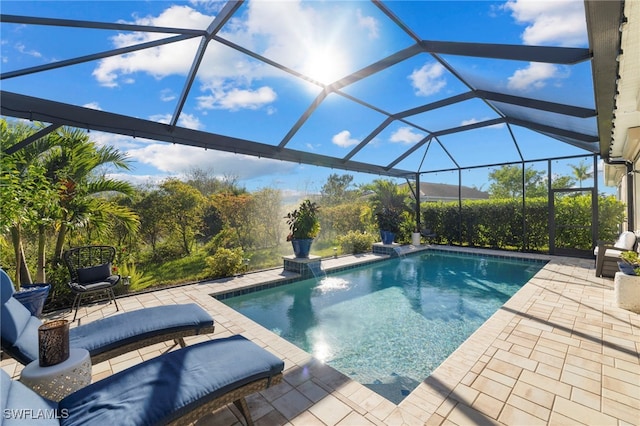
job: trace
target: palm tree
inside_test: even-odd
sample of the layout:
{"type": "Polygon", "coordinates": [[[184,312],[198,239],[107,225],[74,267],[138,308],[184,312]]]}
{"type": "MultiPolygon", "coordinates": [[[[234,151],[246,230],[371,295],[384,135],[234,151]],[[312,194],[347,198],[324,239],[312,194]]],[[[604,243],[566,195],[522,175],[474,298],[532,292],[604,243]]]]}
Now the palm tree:
{"type": "Polygon", "coordinates": [[[593,176],[593,172],[589,170],[591,170],[589,165],[583,160],[577,165],[570,165],[572,170],[573,174],[579,182],[580,188],[582,188],[582,181],[590,178],[593,176]]]}
{"type": "Polygon", "coordinates": [[[107,236],[115,220],[131,233],[138,231],[139,221],[137,214],[128,208],[104,197],[111,193],[118,193],[129,196],[133,194],[134,188],[127,182],[109,178],[99,172],[102,167],[110,165],[120,169],[129,170],[129,162],[125,154],[109,146],[98,147],[89,139],[89,135],[80,129],[62,128],[50,137],[56,140],[57,149],[53,149],[45,162],[50,180],[59,184],[59,200],[62,212],[57,223],[58,229],[54,254],[54,260],[59,261],[62,255],[67,234],[70,229],[82,228],[90,230],[100,236],[107,236]]]}
{"type": "Polygon", "coordinates": [[[408,189],[406,188],[400,187],[390,180],[380,179],[376,179],[372,183],[365,186],[364,189],[374,192],[370,199],[374,212],[378,212],[385,208],[391,208],[396,210],[403,211],[407,209],[406,201],[408,194],[408,189]]]}
{"type": "Polygon", "coordinates": [[[389,230],[394,232],[398,232],[400,224],[402,212],[408,211],[407,199],[408,195],[408,188],[404,188],[400,187],[390,180],[376,179],[371,184],[365,185],[364,189],[374,191],[370,198],[374,214],[377,220],[378,226],[380,230],[389,230]]]}
{"type": "MultiPolygon", "coordinates": [[[[0,225],[3,234],[10,233],[16,261],[16,285],[31,283],[32,279],[25,261],[22,231],[25,226],[36,226],[38,237],[37,282],[45,282],[45,253],[46,231],[52,229],[58,230],[54,258],[59,262],[69,228],[89,228],[104,236],[116,220],[131,232],[136,232],[139,218],[133,211],[107,199],[104,195],[114,192],[130,195],[133,191],[132,186],[126,182],[107,178],[98,172],[100,167],[110,164],[118,168],[128,169],[127,156],[110,147],[96,147],[85,132],[77,129],[62,128],[18,150],[13,155],[2,155],[2,211],[0,225]]],[[[16,144],[35,132],[40,125],[33,126],[20,123],[9,123],[1,120],[3,150],[16,144]]]]}
{"type": "MultiPolygon", "coordinates": [[[[45,138],[41,138],[10,155],[2,154],[2,174],[1,178],[2,194],[2,209],[0,230],[11,235],[11,241],[14,250],[16,271],[15,276],[15,283],[17,287],[24,283],[32,283],[31,275],[27,266],[24,252],[23,231],[24,227],[37,226],[38,230],[38,264],[37,279],[40,283],[45,281],[44,272],[44,229],[48,219],[57,211],[57,193],[55,189],[46,178],[45,171],[38,159],[41,154],[51,148],[50,141],[45,138]]],[[[2,132],[2,146],[4,150],[23,140],[35,132],[38,128],[19,122],[8,123],[2,118],[0,125],[2,132]]]]}

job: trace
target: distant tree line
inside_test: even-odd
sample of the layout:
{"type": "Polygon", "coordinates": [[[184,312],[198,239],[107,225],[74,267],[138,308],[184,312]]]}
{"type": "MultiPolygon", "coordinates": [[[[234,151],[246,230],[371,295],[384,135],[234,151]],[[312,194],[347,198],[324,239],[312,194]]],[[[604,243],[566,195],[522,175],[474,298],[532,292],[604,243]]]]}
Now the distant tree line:
{"type": "MultiPolygon", "coordinates": [[[[285,239],[287,228],[284,218],[287,209],[280,191],[271,187],[248,192],[234,176],[215,176],[212,170],[192,169],[182,179],[170,178],[158,183],[138,186],[111,177],[116,172],[129,170],[130,160],[125,154],[111,147],[97,145],[86,131],[62,127],[7,156],[6,150],[43,128],[41,123],[29,124],[1,119],[2,139],[0,213],[0,261],[2,268],[10,272],[16,283],[48,282],[55,283],[53,297],[67,297],[67,273],[60,260],[64,249],[81,245],[104,244],[116,246],[118,253],[116,265],[121,274],[132,275],[133,289],[155,284],[148,271],[155,271],[157,277],[175,274],[174,279],[198,279],[236,274],[249,257],[254,268],[280,265],[282,255],[292,253],[285,239]]],[[[522,235],[522,167],[505,165],[489,174],[491,201],[464,202],[461,211],[457,203],[425,203],[421,205],[422,223],[436,231],[439,242],[497,248],[539,250],[548,245],[546,236],[547,186],[544,174],[530,169],[525,170],[527,238],[522,235]]],[[[389,208],[398,214],[396,242],[408,243],[415,228],[415,201],[408,191],[390,180],[376,179],[365,185],[355,185],[351,174],[331,174],[316,194],[305,194],[320,206],[321,231],[314,246],[318,254],[331,254],[336,246],[344,253],[366,251],[379,239],[376,213],[389,208]]],[[[600,200],[602,239],[613,236],[624,219],[623,206],[610,196],[600,200]]],[[[573,222],[588,220],[586,203],[581,197],[566,197],[558,207],[560,214],[572,215],[573,222]]],[[[568,187],[576,184],[572,177],[554,177],[553,187],[568,187]]],[[[574,168],[574,177],[581,182],[590,175],[583,163],[574,168]]],[[[583,236],[567,235],[583,245],[583,236]]]]}

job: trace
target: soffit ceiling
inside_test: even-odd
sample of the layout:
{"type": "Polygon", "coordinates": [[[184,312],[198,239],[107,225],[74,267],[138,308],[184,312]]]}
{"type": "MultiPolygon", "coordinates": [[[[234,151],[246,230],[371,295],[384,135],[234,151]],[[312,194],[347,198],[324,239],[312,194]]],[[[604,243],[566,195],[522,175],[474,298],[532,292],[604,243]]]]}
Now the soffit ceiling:
{"type": "MultiPolygon", "coordinates": [[[[27,13],[0,15],[3,33],[19,28],[74,29],[73,35],[60,51],[48,53],[47,58],[63,58],[21,67],[2,66],[1,115],[46,123],[48,127],[12,148],[16,150],[62,125],[132,137],[352,171],[400,177],[412,176],[417,172],[487,166],[573,155],[600,154],[609,158],[616,69],[611,63],[612,47],[618,43],[622,3],[616,1],[586,2],[585,10],[590,47],[535,46],[491,40],[479,30],[476,39],[461,40],[437,31],[455,26],[460,2],[442,2],[451,6],[447,15],[437,15],[438,26],[426,18],[433,2],[407,2],[421,5],[423,15],[406,14],[405,2],[333,2],[336,8],[357,4],[357,13],[375,16],[382,34],[393,34],[387,39],[337,41],[355,52],[363,46],[380,46],[351,61],[351,69],[341,77],[326,81],[286,58],[296,57],[290,52],[278,52],[259,42],[248,42],[237,28],[248,22],[253,2],[226,2],[205,25],[191,28],[125,23],[126,15],[102,20],[82,19],[84,2],[65,15],[66,8],[56,17],[27,13]],[[175,45],[188,63],[187,71],[160,78],[179,79],[181,90],[171,104],[172,113],[161,118],[144,109],[149,106],[102,102],[100,109],[73,102],[64,91],[91,90],[92,84],[79,82],[77,87],[56,87],[56,77],[72,69],[84,68],[88,79],[95,77],[99,64],[152,50],[157,61],[163,62],[163,55],[176,54],[175,45]],[[183,120],[205,103],[203,76],[219,61],[239,64],[230,80],[260,68],[262,80],[277,79],[287,82],[277,94],[280,105],[276,112],[262,108],[239,112],[230,107],[223,114],[220,109],[206,111],[212,124],[195,128],[183,120]],[[564,69],[568,77],[551,91],[536,90],[520,91],[510,88],[500,71],[523,69],[536,63],[564,69]],[[427,95],[401,98],[400,93],[419,89],[408,87],[407,74],[423,70],[440,72],[443,77],[430,83],[439,84],[446,79],[447,89],[427,95]],[[107,50],[83,41],[82,33],[106,33],[104,40],[129,36],[132,41],[107,50]],[[51,86],[29,84],[33,76],[50,75],[51,86]],[[241,131],[224,125],[234,119],[247,121],[241,131]],[[382,156],[378,147],[388,145],[382,156]],[[406,136],[402,143],[389,143],[406,136]]],[[[139,85],[134,82],[119,90],[138,91],[141,100],[160,87],[139,85]]],[[[263,86],[241,93],[276,97],[263,86]]],[[[313,28],[320,34],[330,37],[328,28],[313,28]]],[[[97,97],[108,89],[100,88],[91,93],[97,97]]],[[[493,28],[490,32],[500,34],[500,28],[493,28]]]]}

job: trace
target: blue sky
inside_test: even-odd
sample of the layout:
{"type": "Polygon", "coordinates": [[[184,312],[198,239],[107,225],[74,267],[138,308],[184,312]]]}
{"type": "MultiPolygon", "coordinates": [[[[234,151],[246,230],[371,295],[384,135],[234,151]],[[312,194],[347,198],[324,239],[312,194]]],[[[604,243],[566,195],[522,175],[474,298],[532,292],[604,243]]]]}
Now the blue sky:
{"type": "MultiPolygon", "coordinates": [[[[414,41],[369,1],[252,1],[247,1],[224,27],[219,36],[322,83],[329,83],[412,45],[414,41]]],[[[320,92],[322,87],[260,62],[217,42],[211,42],[177,124],[182,126],[277,145],[320,92]]],[[[170,121],[198,44],[197,39],[2,81],[5,90],[162,122],[170,121]]],[[[391,1],[384,4],[424,40],[587,47],[583,1],[510,1],[391,1]]],[[[109,144],[127,152],[133,162],[132,172],[117,176],[138,183],[183,176],[192,168],[201,168],[219,176],[231,176],[251,190],[269,186],[278,188],[290,195],[316,193],[330,174],[346,172],[94,132],[92,138],[102,144],[109,144]]],[[[470,84],[489,90],[594,108],[590,63],[567,66],[442,55],[470,84]]],[[[2,14],[9,14],[174,27],[207,28],[224,3],[212,1],[169,2],[152,1],[2,1],[2,14]]],[[[168,36],[142,33],[2,24],[1,61],[4,72],[95,53],[168,36]]],[[[342,89],[346,93],[393,114],[469,90],[428,54],[420,54],[342,89]]],[[[343,157],[387,117],[339,95],[330,94],[288,143],[287,148],[343,157]]],[[[518,152],[503,124],[445,137],[401,162],[398,167],[410,170],[436,170],[454,167],[450,154],[462,167],[519,160],[518,152]]],[[[422,131],[395,121],[352,159],[384,166],[426,135],[422,131]]],[[[410,117],[415,124],[434,131],[498,117],[481,101],[470,100],[436,111],[410,117]]],[[[523,157],[530,159],[583,154],[582,150],[521,128],[514,128],[523,157]]],[[[463,172],[464,185],[487,188],[487,168],[463,172]]],[[[457,172],[423,176],[422,180],[457,183],[457,172]]],[[[592,130],[596,120],[576,119],[563,125],[579,130],[592,130]]],[[[569,173],[568,164],[578,164],[580,159],[555,164],[554,173],[569,173]]],[[[356,182],[368,182],[378,176],[353,174],[356,182]]],[[[559,119],[548,113],[543,119],[551,124],[559,119]]],[[[546,162],[534,166],[546,170],[546,162]]]]}

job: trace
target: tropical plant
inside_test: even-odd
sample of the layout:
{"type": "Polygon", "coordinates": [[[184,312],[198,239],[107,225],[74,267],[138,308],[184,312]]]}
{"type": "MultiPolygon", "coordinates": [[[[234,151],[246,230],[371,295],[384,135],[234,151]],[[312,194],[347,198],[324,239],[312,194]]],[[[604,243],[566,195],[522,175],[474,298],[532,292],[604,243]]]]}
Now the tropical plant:
{"type": "Polygon", "coordinates": [[[135,233],[139,225],[138,215],[130,209],[104,197],[114,192],[129,196],[133,193],[133,187],[127,182],[109,178],[98,172],[105,166],[111,166],[125,170],[129,170],[129,161],[125,154],[110,146],[97,147],[89,138],[88,134],[82,130],[65,127],[50,135],[57,147],[47,152],[44,162],[50,180],[59,186],[59,200],[62,212],[57,225],[58,232],[53,259],[57,260],[61,258],[68,231],[72,229],[82,229],[96,237],[107,236],[113,227],[114,222],[118,222],[131,233],[135,233]]]}
{"type": "MultiPolygon", "coordinates": [[[[127,156],[110,147],[96,147],[85,132],[77,129],[62,128],[19,148],[14,153],[2,155],[2,231],[10,233],[16,260],[16,285],[32,283],[24,252],[23,229],[37,233],[37,280],[44,283],[45,247],[47,235],[57,232],[53,264],[60,259],[69,229],[84,229],[88,239],[110,235],[115,223],[132,233],[137,229],[137,215],[128,208],[110,200],[105,196],[115,192],[130,195],[134,189],[128,183],[107,178],[99,172],[104,164],[127,169],[127,156]]],[[[4,152],[34,134],[42,125],[2,122],[2,147],[4,152]]]]}
{"type": "Polygon", "coordinates": [[[373,211],[379,230],[397,233],[400,229],[400,223],[402,220],[402,213],[409,210],[407,202],[409,193],[408,188],[399,186],[389,180],[378,179],[364,188],[373,191],[370,200],[373,207],[373,211]]]}
{"type": "Polygon", "coordinates": [[[306,199],[300,204],[299,208],[294,210],[286,215],[287,223],[289,226],[290,232],[287,237],[287,241],[290,241],[294,239],[313,239],[320,233],[320,224],[318,216],[319,206],[314,202],[306,199]]]}
{"type": "Polygon", "coordinates": [[[638,252],[631,250],[627,251],[623,251],[620,255],[620,259],[625,263],[631,266],[635,275],[640,275],[640,257],[638,252]]]}
{"type": "Polygon", "coordinates": [[[375,215],[379,230],[384,231],[389,231],[397,234],[400,230],[400,226],[402,219],[402,211],[398,209],[390,207],[383,207],[380,211],[376,212],[375,215]]]}
{"type": "Polygon", "coordinates": [[[3,154],[0,159],[2,173],[0,177],[1,193],[0,231],[4,234],[10,233],[14,251],[16,271],[14,283],[18,287],[23,283],[31,283],[32,279],[27,264],[24,252],[23,231],[30,228],[37,228],[38,240],[37,278],[39,282],[45,282],[44,267],[45,227],[59,212],[57,188],[48,181],[46,171],[40,160],[41,154],[52,147],[48,138],[40,138],[8,155],[5,151],[35,133],[37,129],[24,123],[0,121],[3,154]]]}
{"type": "Polygon", "coordinates": [[[620,255],[621,260],[622,260],[627,263],[634,266],[640,266],[639,256],[638,252],[630,250],[628,251],[623,251],[620,255]]]}

